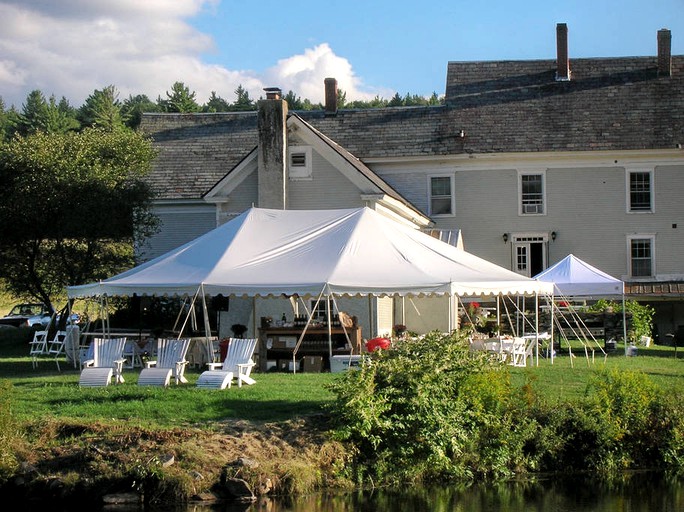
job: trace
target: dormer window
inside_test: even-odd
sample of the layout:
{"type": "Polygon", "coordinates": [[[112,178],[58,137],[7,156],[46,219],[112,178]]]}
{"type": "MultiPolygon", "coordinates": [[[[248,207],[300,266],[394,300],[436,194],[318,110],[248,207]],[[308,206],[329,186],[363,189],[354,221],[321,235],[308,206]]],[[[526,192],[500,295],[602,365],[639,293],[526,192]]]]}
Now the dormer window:
{"type": "Polygon", "coordinates": [[[290,146],[288,154],[288,168],[289,178],[294,180],[301,179],[311,179],[312,175],[312,148],[308,146],[290,146]]]}

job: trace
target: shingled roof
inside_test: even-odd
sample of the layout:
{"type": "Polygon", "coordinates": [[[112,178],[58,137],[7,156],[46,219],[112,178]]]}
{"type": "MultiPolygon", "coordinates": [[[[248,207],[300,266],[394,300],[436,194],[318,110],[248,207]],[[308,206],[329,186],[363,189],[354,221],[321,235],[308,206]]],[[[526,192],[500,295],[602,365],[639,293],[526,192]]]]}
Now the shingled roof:
{"type": "MultiPolygon", "coordinates": [[[[672,149],[684,143],[684,56],[672,56],[672,76],[658,76],[656,57],[573,59],[571,63],[571,81],[555,81],[556,63],[552,60],[479,62],[449,62],[447,71],[446,105],[435,107],[406,107],[360,110],[340,110],[334,115],[321,111],[296,112],[300,117],[362,161],[416,157],[434,157],[467,153],[479,154],[619,150],[672,149]],[[457,136],[462,129],[465,137],[457,136]]],[[[160,152],[149,179],[161,199],[198,199],[245,157],[258,143],[256,112],[199,114],[143,114],[141,129],[152,136],[160,152]]]]}

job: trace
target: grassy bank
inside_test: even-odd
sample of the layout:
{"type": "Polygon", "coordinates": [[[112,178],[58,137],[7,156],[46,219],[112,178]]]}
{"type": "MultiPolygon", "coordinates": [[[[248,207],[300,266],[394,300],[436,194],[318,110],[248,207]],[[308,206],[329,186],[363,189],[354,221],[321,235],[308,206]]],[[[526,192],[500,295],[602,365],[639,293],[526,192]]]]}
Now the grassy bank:
{"type": "MultiPolygon", "coordinates": [[[[344,469],[352,456],[345,445],[331,439],[325,412],[336,396],[328,386],[341,382],[346,374],[314,373],[253,373],[258,384],[219,391],[198,389],[194,386],[202,368],[187,368],[188,384],[163,388],[137,387],[138,369],[124,371],[125,383],[105,388],[78,388],[79,370],[63,362],[59,373],[53,360],[45,359],[34,369],[28,356],[27,337],[0,335],[0,422],[0,463],[4,452],[13,454],[27,466],[52,479],[57,477],[71,490],[94,478],[106,480],[108,487],[143,489],[150,488],[156,493],[186,497],[205,492],[228,473],[246,479],[255,490],[268,483],[278,492],[301,492],[327,486],[359,485],[359,477],[344,469]],[[231,465],[242,456],[258,462],[254,468],[235,468],[231,465]],[[169,467],[160,467],[169,454],[173,454],[177,463],[169,467]],[[191,475],[202,474],[202,481],[191,475]]],[[[605,356],[598,348],[587,355],[576,346],[573,358],[565,350],[552,361],[541,358],[538,366],[508,368],[513,389],[529,387],[560,409],[583,396],[592,377],[603,370],[638,371],[670,395],[684,397],[684,352],[676,359],[673,347],[640,347],[637,357],[626,357],[622,346],[605,356]]],[[[502,382],[467,383],[484,401],[474,406],[495,409],[473,420],[492,422],[507,419],[476,442],[486,442],[486,450],[493,450],[492,440],[498,435],[505,447],[518,423],[494,402],[507,394],[498,387],[502,382]]],[[[448,355],[438,346],[425,346],[433,354],[396,361],[396,379],[409,375],[405,389],[442,385],[433,378],[432,361],[448,355]]],[[[476,462],[482,468],[501,453],[496,451],[476,462]]],[[[450,395],[444,394],[444,405],[449,406],[450,395]]],[[[602,432],[601,425],[585,430],[602,432]]],[[[409,437],[403,446],[416,445],[409,437]]],[[[516,434],[521,444],[526,432],[516,434]]],[[[548,421],[565,421],[565,416],[548,421]]],[[[359,396],[361,410],[365,397],[359,396]]],[[[394,427],[385,423],[391,434],[394,427]]],[[[486,432],[475,427],[472,432],[486,432]]]]}

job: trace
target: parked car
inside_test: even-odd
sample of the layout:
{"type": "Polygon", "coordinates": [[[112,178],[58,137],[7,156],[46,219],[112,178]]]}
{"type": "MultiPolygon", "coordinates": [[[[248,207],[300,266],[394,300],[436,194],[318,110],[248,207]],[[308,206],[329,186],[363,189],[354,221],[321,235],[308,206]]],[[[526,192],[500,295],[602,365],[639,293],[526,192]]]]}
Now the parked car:
{"type": "Polygon", "coordinates": [[[23,326],[47,326],[51,318],[51,313],[45,304],[39,303],[22,303],[14,306],[8,314],[0,319],[0,326],[22,327],[23,326]]]}

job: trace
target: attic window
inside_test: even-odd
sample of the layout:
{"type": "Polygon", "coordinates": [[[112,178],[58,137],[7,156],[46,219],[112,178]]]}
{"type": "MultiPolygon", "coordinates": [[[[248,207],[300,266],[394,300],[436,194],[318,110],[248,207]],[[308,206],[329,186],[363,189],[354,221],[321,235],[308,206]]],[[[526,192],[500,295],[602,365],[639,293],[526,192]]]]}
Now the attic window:
{"type": "Polygon", "coordinates": [[[288,170],[290,179],[311,179],[312,175],[312,152],[311,147],[307,146],[289,146],[288,170]]]}

